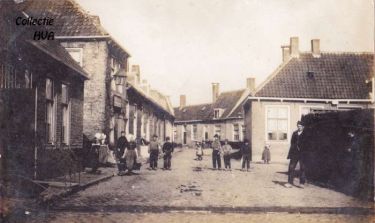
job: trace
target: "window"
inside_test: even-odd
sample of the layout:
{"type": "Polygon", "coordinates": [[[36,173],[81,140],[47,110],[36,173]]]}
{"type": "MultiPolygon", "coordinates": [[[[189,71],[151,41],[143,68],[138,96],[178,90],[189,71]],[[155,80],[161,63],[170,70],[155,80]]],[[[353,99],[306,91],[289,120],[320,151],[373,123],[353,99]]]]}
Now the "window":
{"type": "Polygon", "coordinates": [[[83,49],[81,48],[65,48],[72,58],[81,66],[83,66],[83,49]]]}
{"type": "Polygon", "coordinates": [[[266,108],[267,127],[266,130],[267,136],[267,140],[278,140],[283,141],[287,140],[288,132],[288,107],[283,106],[285,107],[279,106],[281,107],[274,106],[270,106],[266,108]]]}
{"type": "Polygon", "coordinates": [[[221,133],[221,125],[215,125],[214,134],[214,135],[218,135],[220,139],[221,133]]]}
{"type": "Polygon", "coordinates": [[[240,133],[239,124],[234,124],[233,127],[233,140],[235,141],[239,141],[240,139],[240,133]]]}
{"type": "Polygon", "coordinates": [[[208,133],[207,129],[208,129],[207,125],[204,125],[203,128],[203,132],[202,130],[203,136],[202,138],[205,140],[208,140],[208,133]]]}
{"type": "Polygon", "coordinates": [[[51,79],[47,78],[46,81],[46,130],[48,143],[54,143],[55,139],[55,131],[56,109],[55,103],[56,99],[54,95],[53,87],[53,83],[51,79]]]}
{"type": "Polygon", "coordinates": [[[195,124],[193,125],[192,126],[192,140],[197,140],[198,136],[197,125],[195,124]]]}
{"type": "Polygon", "coordinates": [[[223,110],[224,109],[214,109],[214,118],[217,119],[221,117],[223,110]]]}
{"type": "Polygon", "coordinates": [[[63,118],[62,129],[62,142],[67,145],[69,145],[70,139],[70,125],[71,121],[70,106],[70,102],[69,95],[68,86],[64,84],[62,84],[62,91],[61,95],[62,111],[63,118]]]}

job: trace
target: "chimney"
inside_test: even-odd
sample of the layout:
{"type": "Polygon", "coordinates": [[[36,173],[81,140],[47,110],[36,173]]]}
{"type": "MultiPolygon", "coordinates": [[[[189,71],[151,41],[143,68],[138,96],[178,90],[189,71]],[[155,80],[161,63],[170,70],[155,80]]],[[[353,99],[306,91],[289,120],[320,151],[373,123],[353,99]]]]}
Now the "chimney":
{"type": "Polygon", "coordinates": [[[311,50],[313,57],[320,57],[320,40],[318,39],[312,39],[311,42],[311,50]]]}
{"type": "Polygon", "coordinates": [[[135,81],[138,86],[140,83],[140,66],[138,65],[132,65],[131,72],[134,73],[135,77],[135,81]]]}
{"type": "Polygon", "coordinates": [[[95,15],[91,15],[90,18],[91,18],[93,23],[95,24],[93,25],[100,26],[101,26],[101,24],[99,16],[95,15]]]}
{"type": "Polygon", "coordinates": [[[179,108],[181,109],[186,106],[186,95],[180,95],[180,107],[179,108]]]}
{"type": "Polygon", "coordinates": [[[215,103],[219,95],[219,83],[212,83],[212,102],[215,103]]]}
{"type": "Polygon", "coordinates": [[[293,57],[297,57],[298,59],[299,55],[299,41],[298,37],[291,37],[290,40],[290,56],[293,57]]]}
{"type": "Polygon", "coordinates": [[[282,61],[283,63],[287,61],[290,57],[290,46],[283,45],[285,46],[281,46],[282,52],[282,61]]]}
{"type": "Polygon", "coordinates": [[[251,92],[255,91],[255,78],[251,77],[246,79],[247,81],[247,86],[246,84],[247,90],[248,88],[251,92]]]}
{"type": "Polygon", "coordinates": [[[147,81],[148,80],[143,79],[145,80],[142,80],[142,82],[141,86],[140,86],[142,90],[143,90],[146,95],[149,95],[150,91],[150,86],[147,81]]]}

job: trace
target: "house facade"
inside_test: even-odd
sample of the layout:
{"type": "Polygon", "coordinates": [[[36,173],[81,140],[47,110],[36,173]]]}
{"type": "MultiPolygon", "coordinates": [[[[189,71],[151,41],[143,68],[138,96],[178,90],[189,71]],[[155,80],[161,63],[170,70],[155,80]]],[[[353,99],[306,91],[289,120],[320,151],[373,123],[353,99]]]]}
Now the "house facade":
{"type": "Polygon", "coordinates": [[[312,112],[323,112],[329,110],[343,110],[373,108],[374,84],[373,61],[374,53],[333,53],[320,51],[320,41],[316,39],[311,41],[311,52],[299,52],[299,37],[291,37],[289,46],[282,46],[283,58],[283,63],[249,96],[244,104],[246,135],[251,142],[252,156],[254,161],[261,159],[261,154],[265,144],[269,142],[271,146],[272,160],[286,161],[291,135],[296,129],[296,124],[302,116],[312,112]]]}
{"type": "Polygon", "coordinates": [[[55,19],[56,23],[53,29],[56,38],[61,44],[89,75],[90,80],[85,83],[84,108],[84,134],[87,139],[92,139],[97,132],[103,132],[108,136],[109,144],[114,146],[122,130],[139,138],[144,136],[150,140],[150,135],[157,134],[163,139],[168,135],[172,136],[173,110],[170,105],[169,99],[156,90],[149,89],[146,93],[139,78],[139,66],[135,65],[130,72],[128,62],[130,55],[101,25],[98,16],[90,15],[73,0],[52,1],[48,0],[34,0],[23,3],[25,12],[33,16],[45,14],[47,12],[50,17],[55,19]]]}
{"type": "Polygon", "coordinates": [[[55,174],[54,170],[59,168],[58,163],[46,161],[46,157],[58,149],[69,149],[73,151],[82,147],[84,83],[88,78],[88,74],[72,59],[67,51],[56,41],[33,41],[31,37],[34,31],[28,27],[24,28],[16,27],[9,18],[17,16],[24,17],[21,11],[13,3],[3,3],[1,7],[1,22],[0,29],[4,34],[0,42],[0,125],[0,150],[2,162],[1,166],[5,168],[10,172],[14,171],[23,176],[31,178],[44,178],[51,174],[55,174]],[[50,173],[46,172],[47,165],[50,173]]]}
{"type": "Polygon", "coordinates": [[[166,137],[170,137],[172,139],[173,134],[174,112],[169,98],[158,91],[151,88],[145,79],[141,81],[140,69],[139,65],[132,65],[131,71],[128,73],[127,92],[128,99],[127,108],[129,120],[126,130],[126,133],[133,134],[138,139],[142,138],[148,141],[151,139],[153,135],[157,135],[161,141],[164,141],[166,137]]]}
{"type": "Polygon", "coordinates": [[[180,95],[180,106],[174,109],[175,114],[174,137],[174,141],[179,144],[191,146],[197,141],[212,141],[215,134],[218,135],[222,141],[226,139],[233,142],[238,142],[243,141],[245,135],[244,133],[245,129],[243,117],[243,103],[254,87],[255,83],[255,78],[248,78],[246,88],[239,90],[225,92],[219,93],[219,83],[212,83],[212,103],[201,104],[197,105],[186,105],[186,95],[180,95]]]}

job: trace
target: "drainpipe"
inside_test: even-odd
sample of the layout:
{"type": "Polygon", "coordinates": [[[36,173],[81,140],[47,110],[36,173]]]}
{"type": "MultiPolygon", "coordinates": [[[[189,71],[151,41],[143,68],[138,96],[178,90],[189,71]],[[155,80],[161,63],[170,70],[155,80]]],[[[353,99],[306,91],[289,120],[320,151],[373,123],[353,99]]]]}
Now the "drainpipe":
{"type": "Polygon", "coordinates": [[[37,111],[38,105],[37,107],[38,93],[38,88],[36,85],[35,90],[35,97],[34,114],[34,180],[38,179],[37,178],[37,154],[38,150],[37,145],[37,111]]]}

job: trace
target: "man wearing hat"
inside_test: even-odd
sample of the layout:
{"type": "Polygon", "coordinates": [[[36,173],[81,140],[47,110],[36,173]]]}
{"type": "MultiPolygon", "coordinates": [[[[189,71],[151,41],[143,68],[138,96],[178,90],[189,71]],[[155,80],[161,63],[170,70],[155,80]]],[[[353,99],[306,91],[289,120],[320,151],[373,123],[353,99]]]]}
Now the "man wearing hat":
{"type": "Polygon", "coordinates": [[[148,153],[149,151],[150,157],[149,159],[150,163],[150,169],[155,170],[157,169],[158,158],[159,154],[159,150],[160,146],[158,140],[157,142],[158,137],[157,135],[153,135],[153,139],[150,141],[149,146],[148,153]]]}
{"type": "Polygon", "coordinates": [[[166,141],[163,146],[162,149],[162,150],[164,154],[163,159],[164,157],[164,170],[171,170],[171,162],[173,150],[174,150],[173,145],[170,141],[170,137],[166,137],[166,141]]]}
{"type": "Polygon", "coordinates": [[[306,135],[304,130],[304,126],[302,122],[298,120],[297,125],[297,130],[293,132],[291,140],[291,144],[287,159],[291,159],[290,160],[288,171],[288,182],[285,186],[289,189],[293,184],[294,177],[295,173],[295,169],[298,162],[299,162],[300,168],[300,187],[304,189],[305,179],[305,160],[304,153],[306,150],[306,135]]]}
{"type": "Polygon", "coordinates": [[[221,144],[219,140],[219,137],[216,133],[214,136],[214,141],[212,143],[212,148],[213,150],[212,155],[213,169],[216,169],[216,165],[220,171],[221,167],[221,155],[220,157],[221,151],[221,144]]]}

